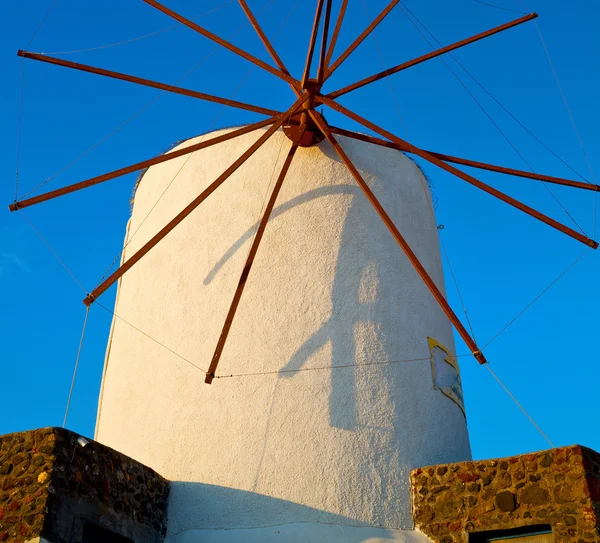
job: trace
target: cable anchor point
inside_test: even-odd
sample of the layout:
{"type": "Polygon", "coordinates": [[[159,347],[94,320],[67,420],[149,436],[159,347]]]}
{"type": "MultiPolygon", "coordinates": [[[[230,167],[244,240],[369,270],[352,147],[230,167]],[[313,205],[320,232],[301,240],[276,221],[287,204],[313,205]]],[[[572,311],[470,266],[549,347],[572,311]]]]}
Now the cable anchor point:
{"type": "Polygon", "coordinates": [[[484,365],[488,363],[486,358],[481,350],[477,350],[472,353],[475,358],[479,363],[479,364],[484,365]]]}

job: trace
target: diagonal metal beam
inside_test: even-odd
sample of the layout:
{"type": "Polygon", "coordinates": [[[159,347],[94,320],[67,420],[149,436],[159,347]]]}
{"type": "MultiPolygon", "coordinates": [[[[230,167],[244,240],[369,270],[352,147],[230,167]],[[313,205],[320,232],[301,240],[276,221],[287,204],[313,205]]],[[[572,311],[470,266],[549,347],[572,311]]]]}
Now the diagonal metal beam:
{"type": "Polygon", "coordinates": [[[441,48],[419,57],[383,71],[340,89],[329,94],[328,97],[334,99],[347,93],[379,80],[396,73],[467,45],[481,40],[493,35],[527,22],[538,17],[538,13],[533,13],[499,26],[471,37],[441,48]]]}
{"type": "Polygon", "coordinates": [[[246,126],[223,135],[200,142],[196,144],[143,161],[93,178],[48,192],[35,197],[15,202],[9,206],[9,211],[15,211],[93,186],[124,175],[145,169],[151,166],[172,160],[177,158],[245,134],[272,124],[278,120],[279,116],[246,126]]]}
{"type": "Polygon", "coordinates": [[[83,301],[85,305],[89,306],[102,294],[140,260],[191,213],[257,151],[305,101],[308,97],[302,97],[296,101],[292,107],[287,112],[280,115],[272,126],[262,135],[222,174],[165,226],[111,275],[91,292],[86,297],[83,301]]]}
{"type": "Polygon", "coordinates": [[[426,270],[418,258],[378,200],[339,143],[334,136],[324,120],[318,112],[311,110],[309,114],[332,146],[342,161],[346,166],[364,193],[415,269],[439,305],[480,364],[485,364],[487,361],[482,353],[446,300],[444,296],[426,270]]]}
{"type": "Polygon", "coordinates": [[[348,3],[348,0],[342,0],[342,4],[340,10],[332,36],[328,51],[326,56],[325,63],[326,69],[328,69],[331,63],[331,59],[340,33],[348,3]]]}
{"type": "Polygon", "coordinates": [[[305,68],[301,82],[301,86],[304,90],[310,77],[310,71],[319,28],[320,20],[324,3],[324,0],[318,0],[315,16],[310,38],[305,68]]]}
{"type": "MultiPolygon", "coordinates": [[[[425,151],[429,154],[443,161],[507,175],[535,180],[581,189],[600,192],[600,185],[566,179],[529,172],[490,164],[431,151],[425,151]]],[[[413,147],[409,145],[400,145],[391,141],[355,132],[336,127],[330,125],[330,130],[335,134],[378,145],[408,153],[412,152],[413,147]]]]}
{"type": "Polygon", "coordinates": [[[328,38],[331,14],[332,4],[332,0],[327,0],[323,29],[322,34],[322,38],[320,54],[320,59],[319,63],[317,80],[319,85],[323,84],[324,77],[327,67],[325,60],[327,49],[328,38]]]}
{"type": "Polygon", "coordinates": [[[206,37],[216,43],[247,60],[294,86],[295,88],[299,89],[299,82],[289,75],[257,58],[238,47],[223,39],[170,9],[155,0],[142,0],[162,12],[206,37]]]}
{"type": "Polygon", "coordinates": [[[399,145],[410,148],[409,152],[416,155],[478,188],[554,228],[584,244],[594,249],[598,249],[598,243],[591,239],[505,194],[482,182],[462,171],[446,163],[427,152],[405,141],[386,130],[365,119],[334,101],[324,96],[318,95],[316,99],[361,124],[371,130],[399,145]]]}
{"type": "Polygon", "coordinates": [[[323,80],[326,81],[333,73],[371,33],[379,25],[398,3],[403,0],[392,0],[388,5],[378,16],[356,39],[329,68],[323,80]]]}
{"type": "Polygon", "coordinates": [[[272,45],[247,3],[246,0],[238,0],[239,3],[263,44],[271,56],[274,61],[282,72],[287,75],[291,75],[290,74],[283,62],[272,45]]]}
{"type": "MultiPolygon", "coordinates": [[[[294,142],[287,156],[273,190],[261,220],[243,269],[234,295],[229,309],[205,379],[206,384],[211,384],[214,377],[238,307],[260,244],[267,225],[281,188],[298,147],[298,143],[294,142]]],[[[297,142],[303,137],[301,135],[297,142]]]]}
{"type": "Polygon", "coordinates": [[[138,77],[122,73],[73,62],[45,55],[23,51],[18,51],[18,56],[78,70],[134,83],[145,86],[159,89],[165,91],[200,99],[266,115],[272,116],[282,113],[277,111],[233,100],[191,90],[138,77]]]}

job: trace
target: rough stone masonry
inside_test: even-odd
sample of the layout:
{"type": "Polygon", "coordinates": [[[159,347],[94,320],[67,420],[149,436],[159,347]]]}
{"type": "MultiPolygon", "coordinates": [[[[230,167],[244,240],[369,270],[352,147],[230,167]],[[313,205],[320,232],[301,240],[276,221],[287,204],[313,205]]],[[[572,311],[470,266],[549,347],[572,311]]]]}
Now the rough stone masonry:
{"type": "Polygon", "coordinates": [[[170,484],[151,469],[112,449],[92,441],[77,442],[79,435],[59,428],[45,428],[37,430],[0,436],[0,540],[21,543],[40,537],[52,543],[68,543],[81,541],[83,532],[91,528],[104,533],[118,534],[136,542],[153,543],[163,541],[166,530],[166,511],[170,484]]]}
{"type": "Polygon", "coordinates": [[[579,445],[502,459],[466,462],[421,468],[413,471],[411,475],[412,500],[416,527],[437,543],[465,543],[472,540],[470,534],[529,526],[551,526],[555,543],[600,543],[600,454],[579,445]]]}

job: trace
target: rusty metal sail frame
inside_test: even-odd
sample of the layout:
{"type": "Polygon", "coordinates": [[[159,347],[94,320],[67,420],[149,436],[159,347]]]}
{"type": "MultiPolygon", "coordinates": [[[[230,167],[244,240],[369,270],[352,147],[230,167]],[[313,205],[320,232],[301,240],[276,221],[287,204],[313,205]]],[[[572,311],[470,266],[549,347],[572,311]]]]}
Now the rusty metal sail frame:
{"type": "Polygon", "coordinates": [[[206,384],[212,382],[257,252],[279,193],[299,147],[307,147],[327,139],[358,184],[433,296],[479,363],[486,363],[485,357],[401,233],[371,190],[335,136],[339,135],[413,154],[494,196],[593,249],[598,248],[598,243],[456,168],[454,164],[591,191],[600,191],[598,185],[518,170],[421,149],[371,122],[338,103],[336,98],[414,66],[522,24],[538,17],[535,12],[405,62],[326,94],[321,93],[322,86],[386,17],[401,0],[393,0],[336,59],[332,60],[349,0],[342,0],[334,29],[329,38],[332,6],[332,0],[316,0],[316,10],[310,36],[304,72],[299,80],[292,77],[245,0],[237,0],[276,66],[270,65],[154,0],[143,0],[149,5],[289,84],[297,99],[286,113],[134,76],[51,57],[43,54],[19,51],[18,56],[125,81],[265,115],[267,119],[193,145],[52,191],[30,198],[16,201],[8,207],[14,211],[50,200],[206,148],[260,129],[265,129],[259,138],[211,184],[113,273],[85,297],[84,303],[88,306],[138,262],[235,172],[281,127],[292,143],[260,222],[230,306],[205,379],[206,384]],[[314,109],[320,105],[328,106],[382,137],[378,138],[332,126],[314,109]],[[312,67],[320,31],[321,37],[316,78],[311,78],[312,67]]]}

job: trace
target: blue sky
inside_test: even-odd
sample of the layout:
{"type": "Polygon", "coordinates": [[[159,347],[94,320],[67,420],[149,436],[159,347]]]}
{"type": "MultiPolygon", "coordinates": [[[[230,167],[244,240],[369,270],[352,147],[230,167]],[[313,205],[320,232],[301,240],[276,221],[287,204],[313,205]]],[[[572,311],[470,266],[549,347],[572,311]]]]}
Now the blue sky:
{"type": "MultiPolygon", "coordinates": [[[[177,141],[214,128],[259,120],[259,116],[175,95],[160,95],[158,91],[32,61],[25,61],[19,185],[21,195],[56,173],[149,103],[153,103],[103,143],[44,186],[50,190],[160,153],[177,141]]],[[[62,423],[84,314],[83,293],[23,218],[4,209],[0,217],[0,250],[2,406],[0,434],[62,423]]],[[[28,42],[52,1],[33,0],[0,4],[0,99],[3,123],[0,131],[2,200],[7,205],[13,201],[22,61],[15,55],[18,48],[56,54],[64,58],[170,83],[175,82],[216,48],[212,43],[184,27],[177,26],[141,40],[88,52],[68,53],[128,40],[173,26],[173,21],[141,1],[106,0],[100,3],[59,0],[30,47],[28,42]]],[[[590,251],[546,294],[487,348],[486,353],[493,369],[557,446],[578,443],[600,450],[597,416],[598,321],[600,304],[598,255],[590,251]]],[[[584,246],[426,163],[435,196],[441,233],[479,344],[484,345],[586,250],[584,246]]],[[[402,118],[398,114],[387,80],[345,96],[342,103],[423,148],[524,169],[524,164],[438,58],[390,78],[402,118]]],[[[533,22],[457,51],[456,58],[507,108],[578,172],[591,178],[533,22]]],[[[135,174],[26,210],[28,216],[87,290],[95,285],[121,248],[135,174]]],[[[597,167],[600,146],[597,90],[600,58],[597,28],[600,6],[594,0],[564,1],[528,1],[528,9],[540,12],[539,23],[593,168],[597,167]]],[[[466,356],[461,362],[471,440],[476,458],[501,456],[542,449],[549,446],[486,370],[466,356]]],[[[242,80],[236,99],[279,109],[288,107],[293,97],[286,84],[224,50],[217,50],[179,85],[230,97],[242,80]]],[[[447,44],[521,16],[471,0],[404,2],[442,43],[447,44]]],[[[92,436],[110,315],[97,306],[91,311],[69,418],[69,428],[92,436]]],[[[282,31],[275,34],[296,0],[274,0],[258,17],[292,74],[301,75],[315,1],[302,0],[282,31]]],[[[506,115],[460,68],[448,62],[536,171],[576,179],[571,172],[506,115]]],[[[375,32],[387,67],[430,51],[398,8],[375,32]]],[[[475,171],[478,178],[573,227],[571,220],[541,183],[475,171]]],[[[235,1],[197,20],[263,59],[269,59],[235,1]]],[[[331,90],[382,69],[376,41],[371,36],[329,82],[331,90]]],[[[594,231],[594,193],[552,186],[555,195],[588,235],[594,231]]],[[[348,45],[367,23],[363,3],[357,0],[350,3],[337,51],[348,45]]],[[[192,19],[222,4],[218,1],[169,0],[168,5],[192,19]]],[[[446,280],[450,303],[462,317],[460,302],[447,268],[446,280]]],[[[517,0],[489,0],[509,10],[525,11],[517,0]]],[[[349,128],[357,126],[326,110],[328,121],[349,128]]],[[[383,0],[367,0],[371,17],[386,5],[383,0]]],[[[115,297],[112,289],[102,302],[111,307],[115,297]]],[[[255,12],[269,2],[252,1],[255,12]]],[[[467,351],[457,340],[458,353],[467,351]]]]}

